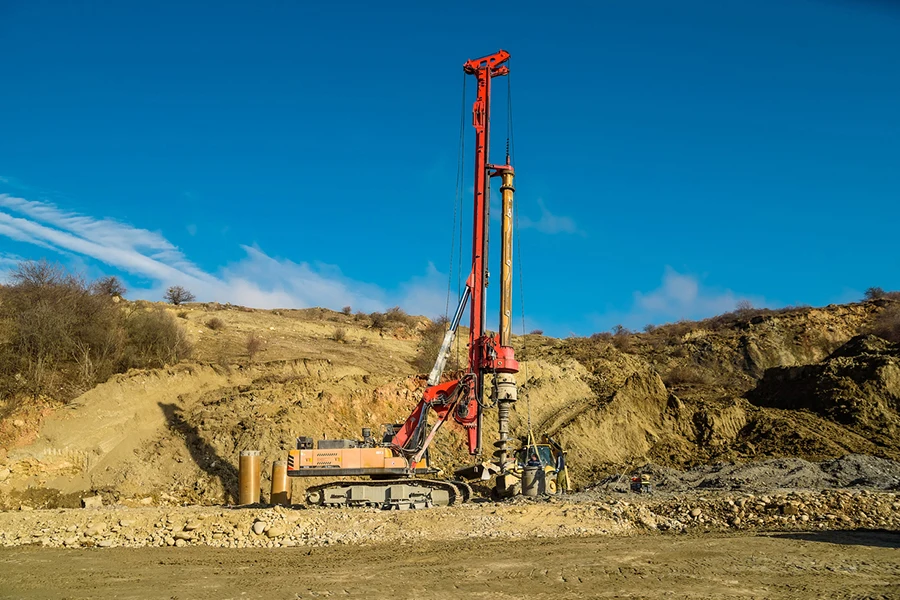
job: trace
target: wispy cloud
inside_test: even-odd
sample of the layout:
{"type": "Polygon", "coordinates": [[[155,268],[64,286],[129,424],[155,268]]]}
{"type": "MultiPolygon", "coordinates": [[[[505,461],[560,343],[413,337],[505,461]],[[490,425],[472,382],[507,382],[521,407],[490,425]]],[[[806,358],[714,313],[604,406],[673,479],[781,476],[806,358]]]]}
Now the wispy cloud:
{"type": "Polygon", "coordinates": [[[537,202],[541,213],[540,219],[534,220],[526,216],[519,217],[519,225],[521,229],[533,229],[546,234],[570,234],[585,235],[585,233],[578,228],[574,220],[570,217],[553,214],[547,207],[543,199],[539,198],[537,202]]]}
{"type": "Polygon", "coordinates": [[[257,246],[241,245],[246,257],[212,273],[204,270],[187,258],[180,249],[161,234],[110,219],[99,219],[64,210],[53,204],[0,193],[0,235],[46,249],[92,259],[119,270],[151,281],[151,286],[142,293],[151,298],[161,298],[163,290],[170,285],[182,285],[194,292],[200,300],[226,302],[263,308],[324,306],[334,308],[349,305],[358,310],[372,311],[398,304],[410,312],[432,316],[443,313],[446,298],[439,291],[447,278],[430,263],[425,273],[398,285],[396,292],[389,292],[377,285],[344,277],[338,267],[322,263],[299,262],[271,257],[257,246]]]}
{"type": "Polygon", "coordinates": [[[757,307],[766,306],[766,301],[762,297],[739,294],[727,289],[722,290],[704,286],[697,276],[681,273],[667,266],[659,287],[649,292],[635,291],[630,309],[624,312],[614,311],[604,314],[593,315],[593,321],[606,329],[618,323],[633,329],[638,329],[647,324],[658,324],[685,319],[702,319],[735,310],[740,302],[745,301],[757,307]]]}

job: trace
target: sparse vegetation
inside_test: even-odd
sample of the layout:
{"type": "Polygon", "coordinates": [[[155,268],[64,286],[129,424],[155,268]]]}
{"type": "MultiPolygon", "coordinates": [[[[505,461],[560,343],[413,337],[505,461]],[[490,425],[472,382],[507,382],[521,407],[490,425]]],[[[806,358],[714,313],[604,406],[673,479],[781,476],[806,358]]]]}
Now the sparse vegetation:
{"type": "Polygon", "coordinates": [[[333,331],[332,335],[332,339],[337,342],[346,343],[347,339],[347,330],[342,327],[336,327],[333,331]]]}
{"type": "Polygon", "coordinates": [[[159,306],[146,310],[137,310],[128,317],[125,324],[128,340],[124,351],[123,363],[126,367],[157,368],[183,360],[191,355],[192,348],[182,329],[171,315],[159,306]]]}
{"type": "Polygon", "coordinates": [[[873,334],[891,342],[900,343],[900,307],[896,306],[892,306],[881,312],[876,319],[872,329],[873,334]]]}
{"type": "Polygon", "coordinates": [[[127,290],[120,280],[115,276],[108,276],[95,281],[91,286],[92,291],[96,294],[122,298],[126,294],[127,290]]]}
{"type": "Polygon", "coordinates": [[[414,328],[418,321],[417,318],[409,315],[398,306],[394,306],[383,313],[378,312],[374,312],[369,315],[372,328],[381,331],[403,327],[409,329],[414,328]]]}
{"type": "Polygon", "coordinates": [[[540,336],[544,335],[544,334],[543,330],[539,329],[534,329],[529,332],[529,335],[536,335],[540,336]]]}
{"type": "MultiPolygon", "coordinates": [[[[417,354],[413,362],[414,366],[421,372],[429,372],[433,367],[436,360],[445,334],[449,325],[449,320],[446,316],[441,316],[436,318],[426,326],[422,333],[422,337],[418,345],[417,354]]],[[[457,367],[452,356],[448,362],[448,369],[453,370],[457,367]]]]}
{"type": "Polygon", "coordinates": [[[187,302],[191,302],[195,300],[195,296],[189,291],[181,286],[173,286],[168,288],[164,296],[165,301],[177,306],[187,302]]]}
{"type": "Polygon", "coordinates": [[[885,299],[900,300],[900,291],[886,291],[880,287],[869,287],[864,294],[864,300],[872,300],[885,299]]]}
{"type": "Polygon", "coordinates": [[[190,348],[172,317],[166,314],[149,318],[139,304],[125,306],[116,303],[116,292],[124,292],[124,288],[110,277],[90,284],[59,266],[44,261],[20,263],[11,273],[9,285],[0,288],[0,389],[7,395],[45,396],[61,401],[66,401],[110,377],[114,373],[136,366],[159,366],[176,362],[190,354],[190,348]]]}
{"type": "Polygon", "coordinates": [[[347,315],[349,316],[352,312],[352,307],[348,305],[343,307],[341,311],[343,315],[347,315]]]}
{"type": "Polygon", "coordinates": [[[250,332],[247,337],[244,344],[249,360],[252,362],[254,358],[262,348],[264,341],[256,332],[250,332]]]}
{"type": "Polygon", "coordinates": [[[667,386],[686,385],[708,385],[713,383],[712,377],[699,366],[691,363],[686,365],[678,365],[672,368],[664,375],[663,380],[667,386]]]}
{"type": "Polygon", "coordinates": [[[217,331],[225,329],[226,326],[223,320],[217,317],[214,317],[206,322],[206,326],[210,329],[217,331]]]}

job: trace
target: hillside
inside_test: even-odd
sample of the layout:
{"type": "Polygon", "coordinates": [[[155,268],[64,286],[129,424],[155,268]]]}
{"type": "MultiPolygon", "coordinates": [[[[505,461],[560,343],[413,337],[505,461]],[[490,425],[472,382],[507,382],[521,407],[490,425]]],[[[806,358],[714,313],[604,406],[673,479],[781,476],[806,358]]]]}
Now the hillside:
{"type": "MultiPolygon", "coordinates": [[[[420,397],[425,378],[414,365],[425,321],[399,314],[385,324],[384,315],[352,315],[320,309],[267,311],[211,303],[162,308],[177,317],[194,349],[192,358],[162,369],[134,369],[112,377],[62,406],[49,399],[0,411],[0,502],[12,506],[72,506],[89,490],[126,504],[170,502],[219,503],[234,500],[238,451],[261,449],[265,472],[293,446],[296,436],[358,437],[361,429],[404,419],[420,397]],[[248,354],[248,338],[258,340],[248,354]]],[[[522,362],[520,398],[511,423],[517,436],[526,433],[529,415],[535,433],[553,433],[570,452],[571,477],[580,486],[646,462],[681,468],[715,462],[787,457],[821,460],[856,452],[900,460],[900,346],[867,334],[887,314],[900,310],[898,300],[881,299],[857,304],[775,311],[742,311],[697,323],[678,323],[642,332],[560,340],[531,334],[514,340],[522,362]]],[[[442,467],[468,462],[459,433],[448,427],[436,437],[435,452],[442,467]]],[[[493,432],[494,413],[490,413],[485,430],[493,432]]]]}

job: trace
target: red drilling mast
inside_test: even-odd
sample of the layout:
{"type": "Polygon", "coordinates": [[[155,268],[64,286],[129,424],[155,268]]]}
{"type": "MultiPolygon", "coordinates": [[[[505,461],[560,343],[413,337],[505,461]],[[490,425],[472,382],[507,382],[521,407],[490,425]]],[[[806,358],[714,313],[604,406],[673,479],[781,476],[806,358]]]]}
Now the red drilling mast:
{"type": "Polygon", "coordinates": [[[472,265],[463,293],[444,339],[421,400],[402,425],[386,425],[383,441],[379,444],[368,429],[363,429],[363,440],[319,440],[316,450],[310,437],[298,437],[298,448],[288,453],[288,475],[293,477],[368,476],[377,480],[372,482],[340,481],[307,488],[307,502],[316,505],[356,505],[411,506],[454,503],[471,495],[471,488],[462,481],[422,480],[418,475],[435,475],[438,471],[429,465],[427,451],[436,432],[449,419],[465,428],[470,455],[482,456],[482,418],[485,405],[485,375],[492,376],[491,400],[498,408],[499,437],[493,463],[480,463],[456,472],[459,477],[488,479],[493,473],[497,475],[496,493],[502,497],[514,493],[517,478],[509,472],[513,466],[507,454],[509,414],[517,395],[515,375],[519,368],[511,343],[513,169],[508,152],[504,165],[494,165],[489,163],[491,82],[493,78],[508,75],[509,52],[501,50],[494,54],[464,63],[464,72],[476,77],[477,92],[473,110],[473,124],[475,131],[474,199],[472,265]],[[502,198],[500,314],[498,335],[485,332],[486,289],[488,282],[488,263],[491,177],[500,177],[502,198]],[[462,317],[467,306],[471,314],[467,366],[461,377],[441,383],[441,379],[462,317]],[[437,418],[429,431],[428,418],[432,410],[437,418]],[[382,483],[389,478],[395,483],[382,483]]]}

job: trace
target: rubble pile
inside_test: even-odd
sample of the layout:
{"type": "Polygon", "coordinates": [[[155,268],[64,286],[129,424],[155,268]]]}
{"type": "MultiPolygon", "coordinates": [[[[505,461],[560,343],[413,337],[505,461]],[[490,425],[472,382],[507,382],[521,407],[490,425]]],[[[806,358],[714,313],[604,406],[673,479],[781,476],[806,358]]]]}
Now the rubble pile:
{"type": "Polygon", "coordinates": [[[228,548],[257,547],[317,547],[342,544],[409,543],[415,540],[482,538],[533,538],[636,534],[648,531],[681,532],[726,531],[784,531],[858,529],[900,530],[900,493],[864,490],[824,490],[761,494],[717,492],[708,493],[611,495],[589,499],[586,494],[532,500],[522,498],[506,503],[480,503],[416,511],[390,512],[366,509],[243,508],[190,507],[102,508],[9,511],[0,513],[0,546],[41,545],[51,547],[77,548],[202,546],[228,548]]]}

